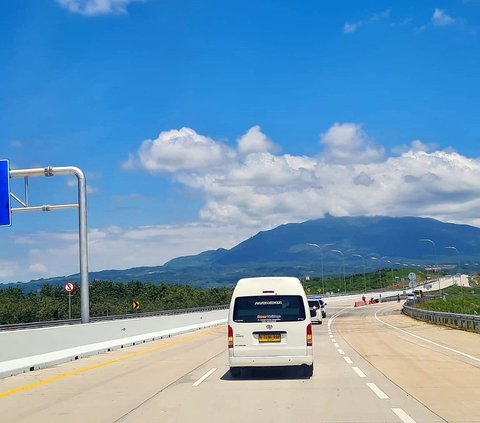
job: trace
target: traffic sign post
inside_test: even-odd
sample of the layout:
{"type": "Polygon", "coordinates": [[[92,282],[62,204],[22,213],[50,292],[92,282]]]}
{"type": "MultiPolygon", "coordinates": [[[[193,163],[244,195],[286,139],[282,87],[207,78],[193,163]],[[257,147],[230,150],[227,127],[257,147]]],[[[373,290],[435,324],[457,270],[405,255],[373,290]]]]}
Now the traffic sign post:
{"type": "Polygon", "coordinates": [[[11,214],[10,191],[10,180],[9,161],[5,159],[6,160],[0,160],[0,226],[11,226],[11,214]]]}
{"type": "Polygon", "coordinates": [[[64,285],[64,289],[68,294],[69,312],[69,319],[71,319],[71,295],[73,291],[74,293],[75,288],[74,284],[71,282],[66,282],[64,285]]]}
{"type": "Polygon", "coordinates": [[[417,286],[416,281],[416,274],[412,272],[411,271],[408,275],[408,279],[410,280],[409,285],[410,288],[413,289],[417,286]]]}

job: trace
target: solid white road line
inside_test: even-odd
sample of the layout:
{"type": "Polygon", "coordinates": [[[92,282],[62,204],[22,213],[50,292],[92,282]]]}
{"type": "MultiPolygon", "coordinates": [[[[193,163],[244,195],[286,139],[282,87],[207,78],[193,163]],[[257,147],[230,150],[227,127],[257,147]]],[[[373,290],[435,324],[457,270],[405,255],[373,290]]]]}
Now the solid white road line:
{"type": "Polygon", "coordinates": [[[367,386],[381,399],[389,399],[389,397],[374,383],[367,383],[367,386]]]}
{"type": "Polygon", "coordinates": [[[357,367],[352,367],[352,368],[359,377],[364,378],[367,376],[363,373],[363,371],[357,367]]]}
{"type": "Polygon", "coordinates": [[[193,386],[198,386],[206,379],[217,370],[217,368],[213,368],[209,371],[192,385],[193,386]]]}
{"type": "Polygon", "coordinates": [[[339,354],[343,355],[346,353],[342,350],[344,349],[338,349],[336,350],[340,353],[339,354]]]}
{"type": "Polygon", "coordinates": [[[377,315],[378,312],[388,308],[389,307],[384,307],[376,312],[375,315],[376,320],[392,328],[426,342],[436,346],[458,354],[478,362],[480,362],[480,358],[478,358],[468,354],[454,349],[443,345],[422,337],[392,325],[380,319],[377,315]]]}
{"type": "Polygon", "coordinates": [[[351,309],[353,309],[353,306],[350,306],[337,312],[329,318],[328,322],[328,326],[329,330],[334,321],[336,317],[344,313],[345,313],[351,309]]]}
{"type": "Polygon", "coordinates": [[[347,356],[345,356],[343,357],[345,361],[349,364],[353,364],[353,361],[347,356]]]}
{"type": "Polygon", "coordinates": [[[416,421],[407,414],[403,409],[399,408],[392,408],[392,411],[405,423],[416,423],[416,421]]]}

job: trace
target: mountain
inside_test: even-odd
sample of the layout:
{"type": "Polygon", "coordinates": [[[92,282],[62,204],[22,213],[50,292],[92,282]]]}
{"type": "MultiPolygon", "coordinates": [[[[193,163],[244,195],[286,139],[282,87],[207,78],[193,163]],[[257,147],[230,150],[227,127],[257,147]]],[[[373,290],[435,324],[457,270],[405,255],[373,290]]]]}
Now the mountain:
{"type": "MultiPolygon", "coordinates": [[[[361,273],[364,264],[372,271],[380,265],[385,268],[399,265],[394,263],[429,265],[445,263],[456,264],[478,260],[480,249],[480,228],[442,222],[434,219],[413,217],[337,217],[327,216],[321,219],[282,225],[270,230],[261,232],[230,249],[220,249],[203,252],[197,255],[175,258],[162,266],[133,268],[124,270],[106,270],[98,272],[90,272],[89,280],[108,280],[123,282],[134,280],[156,283],[182,283],[204,287],[224,286],[235,283],[240,277],[270,275],[292,275],[301,277],[307,275],[320,275],[322,259],[325,275],[340,274],[344,263],[347,273],[361,273]],[[354,253],[365,257],[363,263],[354,253]],[[309,245],[310,243],[318,244],[321,248],[309,245]]],[[[40,286],[45,283],[60,284],[67,280],[79,281],[79,274],[62,277],[36,280],[20,286],[40,286]]]]}

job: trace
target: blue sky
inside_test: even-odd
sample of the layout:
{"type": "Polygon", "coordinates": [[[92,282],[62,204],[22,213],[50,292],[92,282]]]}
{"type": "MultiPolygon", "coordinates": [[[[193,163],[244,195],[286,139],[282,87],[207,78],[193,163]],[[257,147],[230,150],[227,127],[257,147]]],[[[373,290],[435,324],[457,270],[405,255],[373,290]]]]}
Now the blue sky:
{"type": "MultiPolygon", "coordinates": [[[[0,157],[9,159],[13,170],[49,166],[77,166],[86,172],[89,190],[88,210],[90,270],[164,264],[170,258],[220,247],[228,248],[259,231],[281,224],[334,215],[403,215],[428,216],[446,221],[479,225],[480,187],[480,79],[480,1],[344,1],[330,2],[244,1],[19,0],[1,3],[0,96],[0,157]]],[[[47,213],[14,213],[12,227],[0,227],[0,282],[77,273],[76,214],[72,211],[47,213]]],[[[69,203],[76,200],[75,177],[31,178],[29,202],[33,205],[69,203]]],[[[12,180],[12,192],[22,196],[22,181],[12,180]]]]}

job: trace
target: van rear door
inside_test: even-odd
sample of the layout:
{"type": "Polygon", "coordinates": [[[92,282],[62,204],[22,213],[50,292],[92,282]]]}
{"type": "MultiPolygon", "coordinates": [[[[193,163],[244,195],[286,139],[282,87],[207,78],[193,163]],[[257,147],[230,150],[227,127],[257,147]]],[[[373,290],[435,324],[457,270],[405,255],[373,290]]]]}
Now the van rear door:
{"type": "Polygon", "coordinates": [[[306,315],[304,300],[301,295],[258,295],[238,297],[235,300],[232,319],[233,327],[233,355],[237,357],[257,357],[301,355],[307,355],[306,331],[309,320],[306,315]]]}

